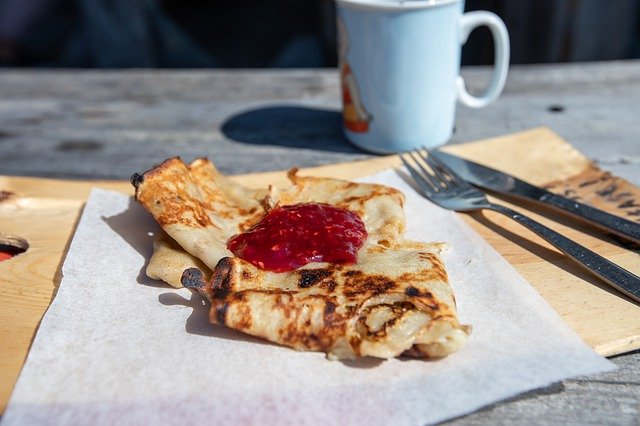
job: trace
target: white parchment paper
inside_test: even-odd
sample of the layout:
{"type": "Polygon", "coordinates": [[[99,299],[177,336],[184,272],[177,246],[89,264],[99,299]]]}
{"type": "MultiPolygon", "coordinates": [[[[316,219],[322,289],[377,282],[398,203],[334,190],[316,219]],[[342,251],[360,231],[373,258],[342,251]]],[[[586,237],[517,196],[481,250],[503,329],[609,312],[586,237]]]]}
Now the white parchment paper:
{"type": "Polygon", "coordinates": [[[455,214],[436,207],[416,194],[395,171],[387,171],[366,179],[399,188],[406,194],[407,238],[425,241],[448,241],[452,248],[443,256],[457,297],[460,321],[474,327],[469,343],[459,352],[443,360],[396,359],[384,361],[369,359],[348,362],[328,361],[322,353],[298,352],[207,323],[207,306],[200,296],[185,289],[176,290],[148,279],[143,272],[151,253],[155,222],[135,201],[121,194],[98,189],[92,190],[65,261],[61,286],[41,324],[2,421],[3,425],[58,424],[347,424],[397,424],[420,425],[459,416],[508,397],[573,376],[613,370],[614,365],[588,348],[511,266],[455,214]]]}

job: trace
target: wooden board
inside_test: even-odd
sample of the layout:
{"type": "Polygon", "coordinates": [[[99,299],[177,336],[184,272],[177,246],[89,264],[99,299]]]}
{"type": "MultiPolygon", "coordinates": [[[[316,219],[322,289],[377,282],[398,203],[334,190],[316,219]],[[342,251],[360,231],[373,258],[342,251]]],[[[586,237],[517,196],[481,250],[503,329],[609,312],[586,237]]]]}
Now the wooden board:
{"type": "MultiPolygon", "coordinates": [[[[0,242],[8,237],[20,237],[30,245],[26,252],[0,264],[0,408],[4,409],[41,318],[55,295],[63,260],[85,201],[91,189],[96,186],[132,194],[130,183],[121,181],[76,181],[0,176],[0,242]]],[[[640,306],[604,285],[575,265],[543,240],[506,218],[490,211],[461,216],[518,270],[585,341],[602,355],[613,355],[640,348],[640,306]]],[[[640,190],[600,170],[556,134],[544,127],[529,131],[472,143],[448,146],[447,150],[506,171],[539,185],[549,185],[553,190],[584,198],[600,207],[629,218],[640,218],[634,215],[640,204],[640,190]]],[[[548,218],[549,212],[510,205],[640,275],[640,256],[637,247],[623,247],[614,241],[570,220],[555,222],[548,218]]],[[[361,177],[400,164],[397,155],[368,160],[304,169],[300,173],[349,179],[361,177]]],[[[238,181],[251,186],[262,186],[266,181],[285,186],[287,182],[284,171],[237,176],[238,181]]]]}

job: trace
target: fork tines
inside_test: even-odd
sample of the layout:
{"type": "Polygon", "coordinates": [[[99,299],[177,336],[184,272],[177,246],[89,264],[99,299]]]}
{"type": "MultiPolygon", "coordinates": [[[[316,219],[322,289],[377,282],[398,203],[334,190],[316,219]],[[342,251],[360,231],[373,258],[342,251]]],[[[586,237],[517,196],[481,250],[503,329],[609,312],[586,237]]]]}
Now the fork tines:
{"type": "Polygon", "coordinates": [[[423,190],[427,190],[423,185],[427,185],[431,191],[437,192],[444,188],[453,181],[452,172],[441,162],[424,147],[420,150],[408,151],[400,154],[400,158],[414,179],[423,190]]]}

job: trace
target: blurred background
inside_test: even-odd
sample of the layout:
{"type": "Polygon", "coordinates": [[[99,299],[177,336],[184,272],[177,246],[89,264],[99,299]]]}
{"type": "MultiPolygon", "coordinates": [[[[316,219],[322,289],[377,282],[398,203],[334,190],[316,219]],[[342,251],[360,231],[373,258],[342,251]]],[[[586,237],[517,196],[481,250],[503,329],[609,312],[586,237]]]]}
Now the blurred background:
{"type": "MultiPolygon", "coordinates": [[[[233,68],[288,67],[335,67],[337,62],[335,48],[335,6],[333,0],[0,0],[0,67],[141,68],[185,68],[212,67],[233,68]]],[[[543,63],[624,59],[640,57],[640,0],[466,0],[466,10],[490,10],[499,15],[507,24],[512,44],[512,63],[543,63]]],[[[481,65],[493,62],[492,43],[487,29],[474,31],[463,50],[463,65],[481,65]]]]}

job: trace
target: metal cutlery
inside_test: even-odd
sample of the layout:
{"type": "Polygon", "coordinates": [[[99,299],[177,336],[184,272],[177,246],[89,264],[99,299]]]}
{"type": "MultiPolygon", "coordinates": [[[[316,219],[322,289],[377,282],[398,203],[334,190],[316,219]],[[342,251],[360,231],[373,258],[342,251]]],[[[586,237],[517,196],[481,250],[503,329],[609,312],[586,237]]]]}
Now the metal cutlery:
{"type": "Polygon", "coordinates": [[[640,243],[640,224],[619,217],[551,192],[494,169],[441,151],[431,153],[457,174],[464,180],[476,186],[495,192],[533,201],[553,208],[559,212],[566,213],[572,217],[593,225],[601,229],[615,234],[627,240],[640,243]]]}
{"type": "Polygon", "coordinates": [[[489,202],[484,193],[476,187],[465,181],[446,166],[427,150],[423,149],[400,154],[401,159],[418,186],[422,194],[428,199],[446,209],[462,212],[468,212],[484,209],[492,210],[503,214],[525,226],[543,238],[567,256],[614,288],[625,294],[637,302],[640,302],[640,278],[632,273],[579,244],[569,239],[547,227],[521,214],[502,205],[489,202]]]}

